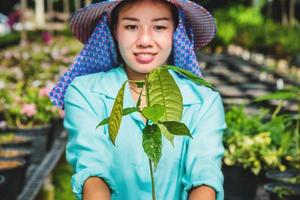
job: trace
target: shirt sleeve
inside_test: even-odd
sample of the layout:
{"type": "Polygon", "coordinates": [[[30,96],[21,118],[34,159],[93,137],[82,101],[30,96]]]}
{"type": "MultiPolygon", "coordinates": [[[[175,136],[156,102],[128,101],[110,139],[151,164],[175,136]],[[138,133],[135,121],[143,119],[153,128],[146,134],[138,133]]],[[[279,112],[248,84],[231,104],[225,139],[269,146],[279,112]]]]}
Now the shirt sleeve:
{"type": "Polygon", "coordinates": [[[195,187],[202,185],[207,185],[216,190],[217,200],[224,200],[223,181],[223,175],[221,169],[222,158],[224,153],[224,148],[222,142],[223,132],[226,127],[223,104],[220,95],[214,92],[213,98],[208,97],[203,104],[197,104],[193,105],[194,115],[190,130],[193,136],[188,141],[185,164],[185,172],[182,180],[184,187],[184,191],[182,195],[182,200],[187,200],[190,190],[195,187]]]}
{"type": "MultiPolygon", "coordinates": [[[[65,115],[64,126],[68,133],[68,139],[66,149],[66,158],[73,168],[74,174],[72,177],[72,189],[78,199],[82,199],[83,185],[87,178],[94,176],[102,178],[108,185],[112,193],[112,197],[117,192],[115,183],[112,174],[112,157],[111,152],[112,144],[109,139],[108,134],[106,134],[103,126],[96,129],[97,124],[105,117],[103,113],[100,117],[94,110],[89,100],[93,98],[87,89],[82,86],[79,81],[75,79],[69,86],[65,95],[65,115]]],[[[101,103],[101,99],[99,99],[99,107],[94,109],[101,110],[105,113],[105,108],[103,103],[101,103]]]]}

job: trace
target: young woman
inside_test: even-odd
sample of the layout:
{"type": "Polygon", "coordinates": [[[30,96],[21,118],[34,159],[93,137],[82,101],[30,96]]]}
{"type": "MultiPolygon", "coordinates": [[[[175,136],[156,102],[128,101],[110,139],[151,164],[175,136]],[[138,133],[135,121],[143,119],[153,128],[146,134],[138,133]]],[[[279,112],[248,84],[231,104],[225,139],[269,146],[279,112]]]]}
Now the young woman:
{"type": "MultiPolygon", "coordinates": [[[[72,180],[73,191],[79,199],[92,200],[126,200],[139,199],[144,200],[151,199],[151,182],[148,159],[142,148],[142,130],[145,125],[145,119],[141,115],[133,113],[123,119],[115,146],[110,142],[106,125],[95,129],[98,123],[109,115],[118,91],[125,80],[142,80],[153,69],[165,64],[171,64],[188,70],[197,75],[201,75],[197,62],[194,50],[207,44],[213,37],[215,33],[215,24],[213,18],[204,8],[190,1],[176,0],[126,0],[122,1],[110,1],[91,5],[78,11],[71,19],[71,28],[77,38],[86,44],[67,73],[63,76],[50,95],[54,104],[65,109],[65,118],[64,125],[69,134],[66,150],[67,161],[75,168],[72,180]]],[[[194,200],[222,200],[224,196],[222,184],[221,160],[223,155],[222,135],[225,128],[224,113],[221,99],[219,94],[206,87],[197,85],[173,72],[171,74],[181,90],[184,108],[182,120],[190,129],[194,139],[186,137],[175,137],[174,147],[167,141],[163,139],[163,151],[161,159],[154,174],[157,200],[165,200],[187,199],[194,200]]],[[[133,107],[136,103],[141,89],[134,84],[130,84],[126,86],[124,97],[124,107],[133,107]]],[[[145,106],[145,101],[143,97],[141,107],[145,106]]]]}

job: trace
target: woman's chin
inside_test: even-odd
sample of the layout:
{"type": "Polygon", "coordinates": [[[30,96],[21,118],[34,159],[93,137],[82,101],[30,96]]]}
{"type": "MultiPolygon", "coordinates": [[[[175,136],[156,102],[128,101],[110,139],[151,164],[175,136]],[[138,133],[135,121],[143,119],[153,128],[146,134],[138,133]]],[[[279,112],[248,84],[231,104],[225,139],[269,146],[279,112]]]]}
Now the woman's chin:
{"type": "Polygon", "coordinates": [[[139,74],[147,74],[149,73],[154,69],[158,67],[148,67],[142,66],[142,67],[134,69],[135,72],[139,74]]]}
{"type": "Polygon", "coordinates": [[[126,70],[128,75],[130,76],[139,77],[144,77],[148,74],[154,69],[160,67],[157,65],[143,65],[137,64],[139,65],[135,65],[131,67],[130,68],[127,64],[126,66],[127,70],[126,70]]]}

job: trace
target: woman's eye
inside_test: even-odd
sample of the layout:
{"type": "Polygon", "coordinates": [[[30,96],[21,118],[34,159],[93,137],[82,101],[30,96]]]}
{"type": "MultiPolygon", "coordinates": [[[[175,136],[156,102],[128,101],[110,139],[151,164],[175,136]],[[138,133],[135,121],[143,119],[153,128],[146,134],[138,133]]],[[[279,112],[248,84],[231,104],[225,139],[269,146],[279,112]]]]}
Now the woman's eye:
{"type": "Polygon", "coordinates": [[[165,26],[154,26],[155,31],[156,30],[160,30],[159,31],[167,29],[167,27],[165,26]]]}
{"type": "Polygon", "coordinates": [[[139,27],[136,25],[127,25],[126,24],[125,29],[130,30],[135,30],[139,27]]]}

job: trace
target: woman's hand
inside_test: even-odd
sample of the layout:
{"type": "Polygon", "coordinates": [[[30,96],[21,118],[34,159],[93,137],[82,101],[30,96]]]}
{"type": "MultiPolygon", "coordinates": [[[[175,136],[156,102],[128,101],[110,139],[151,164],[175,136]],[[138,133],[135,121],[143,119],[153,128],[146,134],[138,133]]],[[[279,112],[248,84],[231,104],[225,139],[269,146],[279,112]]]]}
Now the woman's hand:
{"type": "Polygon", "coordinates": [[[109,188],[105,182],[100,178],[96,177],[91,177],[87,179],[84,184],[83,195],[83,200],[110,200],[110,192],[109,188]]]}
{"type": "Polygon", "coordinates": [[[189,200],[216,200],[216,193],[211,187],[202,185],[202,186],[197,187],[192,189],[190,192],[189,196],[189,200]]]}

